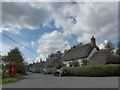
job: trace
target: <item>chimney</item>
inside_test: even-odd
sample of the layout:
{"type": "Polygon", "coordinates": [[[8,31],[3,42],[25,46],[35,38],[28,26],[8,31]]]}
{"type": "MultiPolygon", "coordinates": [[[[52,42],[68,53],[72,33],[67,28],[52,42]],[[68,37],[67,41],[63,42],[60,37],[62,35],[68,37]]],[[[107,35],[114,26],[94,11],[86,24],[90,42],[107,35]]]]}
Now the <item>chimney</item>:
{"type": "Polygon", "coordinates": [[[95,36],[92,36],[91,40],[91,44],[94,48],[96,45],[96,41],[94,37],[95,36]]]}

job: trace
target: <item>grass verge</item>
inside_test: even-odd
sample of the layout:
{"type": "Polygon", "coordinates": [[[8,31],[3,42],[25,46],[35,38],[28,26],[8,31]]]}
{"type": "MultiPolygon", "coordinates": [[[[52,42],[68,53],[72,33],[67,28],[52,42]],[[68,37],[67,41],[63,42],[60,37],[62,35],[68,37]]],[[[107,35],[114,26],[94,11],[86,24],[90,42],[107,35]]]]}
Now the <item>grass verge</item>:
{"type": "Polygon", "coordinates": [[[2,84],[5,84],[14,83],[20,80],[25,79],[25,77],[19,76],[18,76],[14,78],[6,78],[2,79],[2,84]]]}

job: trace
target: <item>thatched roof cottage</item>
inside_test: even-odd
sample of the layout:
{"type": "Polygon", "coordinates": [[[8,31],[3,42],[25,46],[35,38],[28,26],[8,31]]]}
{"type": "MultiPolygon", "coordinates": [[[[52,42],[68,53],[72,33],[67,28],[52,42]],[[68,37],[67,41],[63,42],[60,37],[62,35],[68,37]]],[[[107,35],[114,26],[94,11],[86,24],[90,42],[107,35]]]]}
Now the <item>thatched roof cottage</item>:
{"type": "Polygon", "coordinates": [[[89,60],[88,66],[89,65],[103,64],[112,63],[118,63],[118,56],[115,55],[109,51],[105,50],[100,50],[96,44],[96,38],[95,40],[94,36],[92,36],[91,41],[90,43],[83,45],[79,45],[71,49],[64,53],[64,54],[61,58],[61,59],[66,66],[72,66],[71,63],[71,62],[75,61],[80,63],[78,64],[81,65],[81,60],[85,59],[89,60]]]}

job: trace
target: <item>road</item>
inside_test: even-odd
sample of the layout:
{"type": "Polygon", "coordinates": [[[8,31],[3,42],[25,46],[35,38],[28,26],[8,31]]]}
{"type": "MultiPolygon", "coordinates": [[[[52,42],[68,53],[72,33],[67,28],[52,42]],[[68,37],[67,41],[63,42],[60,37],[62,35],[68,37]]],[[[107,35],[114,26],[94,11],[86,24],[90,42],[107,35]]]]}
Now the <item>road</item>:
{"type": "Polygon", "coordinates": [[[65,77],[59,77],[51,75],[35,74],[29,74],[26,78],[26,79],[16,82],[17,83],[7,84],[3,85],[3,88],[117,88],[118,86],[118,77],[75,77],[71,76],[65,77]]]}

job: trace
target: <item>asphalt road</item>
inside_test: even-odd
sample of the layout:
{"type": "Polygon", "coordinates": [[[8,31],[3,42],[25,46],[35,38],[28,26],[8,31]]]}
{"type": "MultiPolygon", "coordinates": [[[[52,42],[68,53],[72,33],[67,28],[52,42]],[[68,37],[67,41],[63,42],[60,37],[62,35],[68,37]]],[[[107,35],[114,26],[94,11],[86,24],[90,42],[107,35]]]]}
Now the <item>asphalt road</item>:
{"type": "Polygon", "coordinates": [[[118,88],[118,77],[70,77],[72,76],[64,77],[59,77],[51,75],[35,74],[29,74],[28,78],[27,76],[26,79],[19,81],[15,83],[10,84],[6,84],[1,87],[5,88],[118,88]]]}

